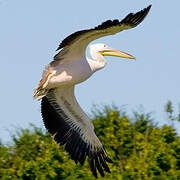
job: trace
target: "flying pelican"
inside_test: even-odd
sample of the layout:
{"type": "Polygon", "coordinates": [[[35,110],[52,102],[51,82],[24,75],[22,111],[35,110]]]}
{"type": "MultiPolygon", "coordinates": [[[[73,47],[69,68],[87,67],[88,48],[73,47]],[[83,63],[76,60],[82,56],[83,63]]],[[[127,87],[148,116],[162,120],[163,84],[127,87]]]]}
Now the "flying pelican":
{"type": "Polygon", "coordinates": [[[58,144],[65,145],[65,149],[69,154],[72,160],[83,165],[84,161],[88,157],[90,168],[94,176],[97,177],[97,170],[103,178],[104,174],[104,171],[111,172],[106,162],[112,163],[112,160],[108,156],[103,146],[94,131],[93,125],[88,117],[79,105],[75,97],[74,92],[75,85],[84,81],[90,77],[95,72],[105,67],[106,63],[104,56],[114,56],[132,59],[136,58],[124,52],[111,48],[104,44],[95,44],[90,46],[90,53],[93,59],[93,60],[87,58],[85,54],[86,48],[90,42],[101,37],[115,34],[121,31],[135,27],[144,20],[151,7],[151,5],[135,14],[131,13],[125,17],[122,21],[117,20],[109,20],[94,28],[75,32],[64,39],[59,46],[57,50],[61,50],[54,57],[53,61],[48,65],[46,67],[44,71],[40,82],[34,93],[34,97],[38,99],[42,99],[41,104],[41,111],[44,124],[50,134],[58,144]]]}

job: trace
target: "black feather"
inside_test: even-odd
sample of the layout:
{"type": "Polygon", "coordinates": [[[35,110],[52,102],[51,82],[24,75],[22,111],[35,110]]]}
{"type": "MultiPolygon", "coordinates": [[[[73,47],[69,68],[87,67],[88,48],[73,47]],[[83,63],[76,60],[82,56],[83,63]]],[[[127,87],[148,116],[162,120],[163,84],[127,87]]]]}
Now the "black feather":
{"type": "Polygon", "coordinates": [[[97,178],[97,173],[96,166],[95,159],[92,152],[91,151],[89,158],[89,164],[92,172],[95,177],[97,178]]]}
{"type": "Polygon", "coordinates": [[[95,156],[95,160],[96,166],[101,176],[104,177],[104,173],[101,163],[101,161],[100,161],[98,156],[95,156]]]}
{"type": "Polygon", "coordinates": [[[105,160],[104,159],[103,155],[101,153],[99,157],[100,159],[100,161],[105,171],[111,173],[109,168],[108,165],[107,165],[105,160]]]}

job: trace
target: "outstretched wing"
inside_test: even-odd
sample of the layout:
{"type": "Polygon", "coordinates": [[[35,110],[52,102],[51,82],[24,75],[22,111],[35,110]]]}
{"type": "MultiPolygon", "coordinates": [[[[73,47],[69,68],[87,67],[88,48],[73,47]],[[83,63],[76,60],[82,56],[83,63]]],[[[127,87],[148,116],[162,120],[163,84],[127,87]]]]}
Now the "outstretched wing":
{"type": "Polygon", "coordinates": [[[92,172],[95,177],[97,177],[97,169],[102,176],[104,176],[104,171],[110,172],[109,168],[106,162],[112,162],[108,157],[103,146],[95,134],[93,125],[87,116],[80,107],[75,98],[74,93],[74,86],[66,87],[50,90],[46,96],[42,98],[41,108],[43,120],[45,125],[51,135],[57,143],[61,145],[65,145],[65,149],[69,154],[70,156],[76,163],[79,162],[83,165],[86,158],[88,156],[90,167],[92,172]]]}
{"type": "MultiPolygon", "coordinates": [[[[151,5],[146,8],[136,13],[135,14],[131,13],[125,17],[122,21],[117,20],[109,20],[94,28],[85,30],[78,31],[70,35],[63,40],[57,49],[57,50],[71,48],[80,48],[84,50],[90,42],[101,37],[115,34],[124,30],[136,27],[136,26],[142,22],[147,15],[151,7],[151,5]]],[[[54,60],[60,60],[61,58],[61,50],[56,56],[55,54],[54,60]]]]}

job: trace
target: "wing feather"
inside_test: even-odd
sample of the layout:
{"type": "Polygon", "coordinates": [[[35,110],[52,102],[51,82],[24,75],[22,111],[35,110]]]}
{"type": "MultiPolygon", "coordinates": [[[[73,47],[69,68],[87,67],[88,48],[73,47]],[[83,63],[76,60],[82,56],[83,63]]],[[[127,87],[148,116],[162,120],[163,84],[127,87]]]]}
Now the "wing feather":
{"type": "Polygon", "coordinates": [[[70,157],[77,163],[80,162],[83,166],[86,157],[88,157],[91,170],[94,176],[97,177],[97,169],[101,176],[104,176],[104,171],[110,172],[109,168],[106,162],[112,162],[108,157],[106,152],[104,148],[94,132],[94,128],[87,116],[82,110],[76,100],[74,96],[74,87],[62,87],[52,90],[50,90],[46,96],[42,98],[41,106],[41,110],[43,119],[45,126],[48,130],[51,135],[58,144],[65,146],[65,150],[69,153],[70,157]]]}

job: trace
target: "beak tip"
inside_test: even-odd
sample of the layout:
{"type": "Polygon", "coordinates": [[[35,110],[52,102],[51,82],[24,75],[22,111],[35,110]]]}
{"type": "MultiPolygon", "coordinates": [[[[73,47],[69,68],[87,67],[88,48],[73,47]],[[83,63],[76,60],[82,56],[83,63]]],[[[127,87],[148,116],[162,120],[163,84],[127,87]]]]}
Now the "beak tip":
{"type": "Polygon", "coordinates": [[[136,57],[132,57],[129,59],[136,60],[136,57]]]}

